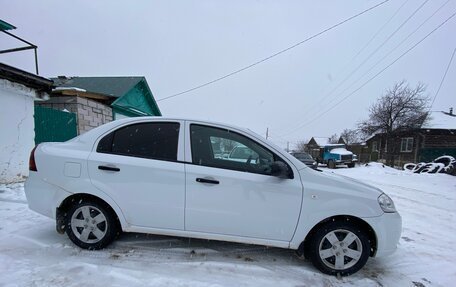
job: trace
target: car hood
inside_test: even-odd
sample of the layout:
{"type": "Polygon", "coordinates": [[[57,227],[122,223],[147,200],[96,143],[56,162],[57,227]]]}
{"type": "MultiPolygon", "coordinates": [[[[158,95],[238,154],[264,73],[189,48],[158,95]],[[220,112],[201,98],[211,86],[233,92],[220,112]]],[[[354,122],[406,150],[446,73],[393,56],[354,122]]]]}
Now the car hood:
{"type": "Polygon", "coordinates": [[[363,197],[373,198],[377,199],[383,192],[381,189],[352,178],[324,171],[314,171],[310,169],[303,169],[299,171],[303,180],[303,185],[306,186],[307,184],[315,186],[316,185],[320,186],[320,188],[324,188],[332,191],[333,192],[342,193],[353,196],[357,195],[363,197]]]}

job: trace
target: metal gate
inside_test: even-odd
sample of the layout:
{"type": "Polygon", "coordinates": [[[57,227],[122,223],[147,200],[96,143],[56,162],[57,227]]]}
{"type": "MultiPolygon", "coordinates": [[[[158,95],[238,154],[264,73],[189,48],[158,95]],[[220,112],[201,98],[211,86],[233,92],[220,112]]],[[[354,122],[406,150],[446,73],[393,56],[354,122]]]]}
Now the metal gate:
{"type": "Polygon", "coordinates": [[[437,158],[438,157],[445,155],[452,156],[456,158],[456,147],[447,147],[445,148],[422,148],[419,153],[419,162],[430,162],[437,158]]]}
{"type": "Polygon", "coordinates": [[[66,141],[77,136],[77,121],[75,113],[66,112],[49,108],[41,107],[35,105],[34,111],[35,113],[34,117],[35,125],[35,143],[36,145],[43,142],[61,142],[66,141]]]}

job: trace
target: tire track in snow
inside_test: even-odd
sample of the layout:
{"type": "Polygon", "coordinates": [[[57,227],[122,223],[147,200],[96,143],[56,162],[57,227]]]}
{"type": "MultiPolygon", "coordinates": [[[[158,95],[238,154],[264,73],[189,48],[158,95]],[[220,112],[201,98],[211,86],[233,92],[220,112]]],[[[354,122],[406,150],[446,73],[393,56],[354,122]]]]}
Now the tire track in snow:
{"type": "Polygon", "coordinates": [[[27,204],[27,201],[25,200],[20,200],[10,199],[0,198],[0,202],[7,202],[14,203],[27,204]]]}

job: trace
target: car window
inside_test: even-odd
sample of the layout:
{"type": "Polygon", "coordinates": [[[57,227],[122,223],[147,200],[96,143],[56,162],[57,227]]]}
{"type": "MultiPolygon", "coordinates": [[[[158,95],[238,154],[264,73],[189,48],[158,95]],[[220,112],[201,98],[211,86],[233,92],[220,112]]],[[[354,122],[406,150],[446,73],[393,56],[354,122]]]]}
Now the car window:
{"type": "Polygon", "coordinates": [[[312,160],[312,158],[309,154],[303,153],[295,153],[291,155],[295,156],[297,159],[302,160],[312,160]]]}
{"type": "Polygon", "coordinates": [[[249,148],[245,146],[236,146],[231,152],[229,156],[229,158],[242,160],[246,160],[246,161],[250,158],[252,158],[257,159],[259,156],[256,152],[249,148]]]}
{"type": "Polygon", "coordinates": [[[135,124],[120,128],[104,137],[99,143],[97,147],[97,152],[153,159],[173,161],[177,160],[178,139],[180,124],[172,122],[163,122],[159,123],[145,123],[135,124]]]}
{"type": "Polygon", "coordinates": [[[279,160],[283,161],[273,153],[256,142],[244,136],[232,131],[223,129],[200,125],[194,124],[190,125],[191,137],[192,159],[193,164],[255,173],[271,175],[271,165],[274,161],[279,160]]]}

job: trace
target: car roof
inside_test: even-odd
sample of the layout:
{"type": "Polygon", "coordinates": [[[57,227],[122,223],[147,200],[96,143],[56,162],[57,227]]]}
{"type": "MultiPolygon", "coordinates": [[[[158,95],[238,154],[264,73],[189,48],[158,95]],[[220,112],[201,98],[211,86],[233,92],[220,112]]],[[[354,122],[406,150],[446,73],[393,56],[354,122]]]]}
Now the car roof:
{"type": "Polygon", "coordinates": [[[238,126],[232,124],[214,121],[195,118],[177,117],[172,117],[152,116],[144,116],[140,117],[137,117],[120,119],[115,121],[116,122],[120,123],[121,120],[124,123],[134,122],[144,120],[168,121],[189,121],[194,122],[211,125],[224,126],[230,127],[247,132],[254,133],[254,132],[249,129],[248,129],[238,126]]]}
{"type": "Polygon", "coordinates": [[[229,129],[235,129],[244,132],[248,134],[253,134],[261,138],[261,136],[251,130],[241,127],[230,124],[198,119],[187,118],[183,117],[173,117],[151,116],[145,116],[141,117],[135,117],[119,119],[102,125],[95,128],[69,141],[77,140],[83,142],[92,142],[96,140],[100,135],[104,134],[109,131],[123,125],[130,123],[142,122],[147,121],[157,121],[161,122],[172,121],[188,121],[193,122],[199,124],[212,125],[218,127],[223,127],[229,129]]]}

